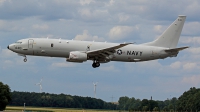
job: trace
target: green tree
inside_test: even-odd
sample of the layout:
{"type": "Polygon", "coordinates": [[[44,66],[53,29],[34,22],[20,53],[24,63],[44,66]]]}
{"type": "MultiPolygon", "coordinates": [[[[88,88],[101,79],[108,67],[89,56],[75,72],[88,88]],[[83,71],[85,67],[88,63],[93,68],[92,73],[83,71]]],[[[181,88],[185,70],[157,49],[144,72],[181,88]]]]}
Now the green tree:
{"type": "Polygon", "coordinates": [[[174,97],[170,100],[170,104],[172,105],[172,108],[169,109],[173,109],[175,112],[176,108],[177,99],[178,98],[174,97]]]}
{"type": "Polygon", "coordinates": [[[142,109],[144,111],[148,111],[149,106],[148,108],[148,106],[143,106],[142,109]]]}
{"type": "Polygon", "coordinates": [[[159,110],[164,110],[165,105],[166,106],[164,102],[165,101],[155,101],[159,104],[158,105],[159,110]]]}
{"type": "Polygon", "coordinates": [[[133,110],[135,101],[135,100],[134,96],[133,98],[131,98],[128,100],[126,104],[129,110],[131,110],[129,109],[133,110]]]}
{"type": "Polygon", "coordinates": [[[148,106],[149,105],[149,101],[147,99],[143,99],[141,103],[142,108],[144,106],[148,106]]]}
{"type": "Polygon", "coordinates": [[[6,106],[7,105],[8,105],[11,100],[11,95],[10,91],[11,91],[8,85],[5,84],[5,86],[1,81],[0,84],[0,111],[1,111],[5,110],[6,106]]]}
{"type": "Polygon", "coordinates": [[[173,109],[173,105],[171,103],[168,107],[170,111],[171,112],[173,109]]]}
{"type": "Polygon", "coordinates": [[[163,109],[163,111],[168,111],[169,110],[167,106],[166,105],[163,109]]]}
{"type": "Polygon", "coordinates": [[[125,96],[126,97],[120,97],[118,103],[119,101],[119,108],[125,110],[129,109],[128,108],[127,103],[129,101],[129,97],[125,96]]]}
{"type": "Polygon", "coordinates": [[[154,107],[153,111],[159,111],[159,108],[158,107],[154,107]]]}
{"type": "Polygon", "coordinates": [[[140,107],[141,103],[140,99],[139,99],[135,100],[135,101],[133,105],[133,110],[137,111],[141,110],[140,107]]]}
{"type": "Polygon", "coordinates": [[[158,103],[157,102],[153,100],[149,100],[149,107],[150,111],[154,111],[152,110],[156,107],[158,107],[158,103]]]}
{"type": "Polygon", "coordinates": [[[189,88],[191,89],[183,93],[183,95],[182,95],[178,98],[177,105],[177,110],[180,111],[200,111],[200,102],[199,104],[200,100],[200,89],[196,89],[195,87],[191,88],[189,88]]]}

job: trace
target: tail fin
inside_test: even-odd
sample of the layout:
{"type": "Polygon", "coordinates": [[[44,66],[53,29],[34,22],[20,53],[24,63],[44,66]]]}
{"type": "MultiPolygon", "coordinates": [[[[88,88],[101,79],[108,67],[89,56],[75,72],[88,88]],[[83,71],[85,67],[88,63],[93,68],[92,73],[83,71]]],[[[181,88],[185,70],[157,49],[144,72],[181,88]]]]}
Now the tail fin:
{"type": "Polygon", "coordinates": [[[183,15],[179,15],[177,19],[165,30],[159,38],[152,42],[146,43],[143,45],[156,46],[161,47],[172,48],[176,48],[176,47],[178,43],[181,32],[186,18],[187,17],[183,15]]]}

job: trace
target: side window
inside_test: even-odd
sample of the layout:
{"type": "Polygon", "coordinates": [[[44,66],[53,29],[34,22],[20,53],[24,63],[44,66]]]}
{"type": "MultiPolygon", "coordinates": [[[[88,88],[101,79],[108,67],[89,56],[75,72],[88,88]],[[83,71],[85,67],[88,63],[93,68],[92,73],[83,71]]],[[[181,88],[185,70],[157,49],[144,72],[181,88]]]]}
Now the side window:
{"type": "Polygon", "coordinates": [[[53,43],[51,43],[51,47],[53,47],[53,43]]]}

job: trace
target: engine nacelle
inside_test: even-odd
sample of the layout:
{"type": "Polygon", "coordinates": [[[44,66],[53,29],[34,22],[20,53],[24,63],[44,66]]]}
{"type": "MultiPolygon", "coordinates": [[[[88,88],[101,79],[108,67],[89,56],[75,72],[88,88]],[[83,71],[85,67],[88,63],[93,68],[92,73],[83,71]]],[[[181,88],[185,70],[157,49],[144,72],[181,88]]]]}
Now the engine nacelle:
{"type": "Polygon", "coordinates": [[[77,51],[72,51],[74,52],[70,52],[69,57],[68,59],[67,57],[67,61],[72,62],[80,62],[87,61],[87,55],[88,54],[77,51]]]}

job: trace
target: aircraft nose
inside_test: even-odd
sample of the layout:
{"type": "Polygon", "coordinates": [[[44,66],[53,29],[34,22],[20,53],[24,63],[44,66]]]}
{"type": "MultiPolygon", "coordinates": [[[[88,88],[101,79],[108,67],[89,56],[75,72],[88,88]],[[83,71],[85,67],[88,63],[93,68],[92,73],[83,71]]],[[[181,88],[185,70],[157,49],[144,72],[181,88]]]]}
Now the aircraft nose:
{"type": "Polygon", "coordinates": [[[9,45],[7,47],[9,50],[9,45]]]}

